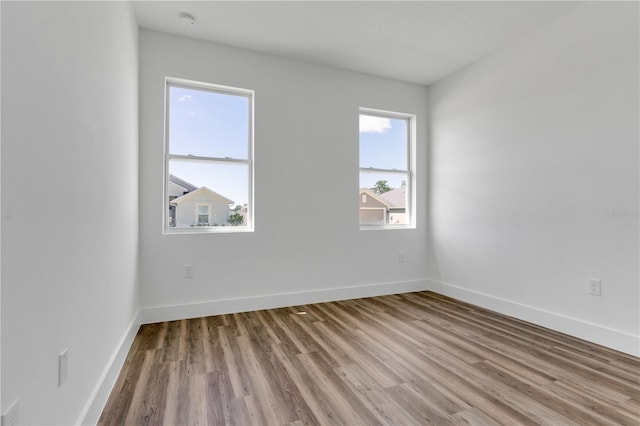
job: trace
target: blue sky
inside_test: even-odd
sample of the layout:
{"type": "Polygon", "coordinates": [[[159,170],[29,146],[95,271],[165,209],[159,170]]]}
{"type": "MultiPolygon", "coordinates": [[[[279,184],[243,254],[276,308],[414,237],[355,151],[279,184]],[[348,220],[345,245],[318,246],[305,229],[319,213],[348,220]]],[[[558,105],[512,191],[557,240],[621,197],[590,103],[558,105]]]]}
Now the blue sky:
{"type": "MultiPolygon", "coordinates": [[[[169,153],[174,154],[224,158],[247,159],[249,151],[249,97],[223,94],[171,86],[170,93],[169,153]]],[[[241,205],[248,202],[248,176],[246,164],[217,163],[171,160],[169,166],[169,172],[199,187],[205,186],[241,205]]]]}
{"type": "Polygon", "coordinates": [[[360,119],[360,167],[371,167],[389,169],[407,170],[406,160],[407,144],[407,121],[403,119],[387,118],[361,114],[360,119]]]}
{"type": "MultiPolygon", "coordinates": [[[[368,167],[403,170],[407,170],[407,120],[403,119],[390,118],[361,114],[359,123],[360,129],[359,162],[361,167],[368,167]]],[[[401,186],[403,180],[407,180],[407,176],[393,173],[384,174],[380,173],[366,173],[360,172],[360,187],[372,188],[378,180],[388,180],[388,185],[393,188],[397,188],[401,186]]]]}
{"type": "Polygon", "coordinates": [[[240,159],[248,159],[248,125],[249,97],[223,94],[177,87],[171,87],[170,100],[171,104],[170,131],[170,150],[172,154],[194,155],[210,157],[228,157],[240,159]]]}
{"type": "MultiPolygon", "coordinates": [[[[242,159],[248,159],[249,97],[217,93],[201,90],[170,86],[169,152],[173,154],[242,159]]],[[[360,167],[370,167],[406,170],[407,130],[407,120],[360,114],[360,140],[359,161],[360,167]]],[[[199,187],[205,186],[241,205],[247,203],[249,197],[247,165],[240,163],[213,163],[192,161],[170,160],[169,172],[199,187]]],[[[391,187],[399,188],[406,175],[361,173],[359,187],[371,187],[379,180],[387,180],[391,187]]]]}

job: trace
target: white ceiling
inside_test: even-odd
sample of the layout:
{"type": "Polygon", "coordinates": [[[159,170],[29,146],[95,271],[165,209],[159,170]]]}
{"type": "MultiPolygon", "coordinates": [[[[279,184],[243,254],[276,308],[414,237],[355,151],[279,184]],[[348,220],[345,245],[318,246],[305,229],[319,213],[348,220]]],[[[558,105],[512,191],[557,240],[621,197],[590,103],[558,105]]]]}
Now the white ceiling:
{"type": "Polygon", "coordinates": [[[428,85],[495,51],[580,3],[568,1],[303,1],[292,2],[254,1],[134,1],[133,5],[140,27],[312,62],[419,84],[428,85]],[[196,24],[189,27],[178,19],[179,12],[188,12],[196,18],[196,24]]]}

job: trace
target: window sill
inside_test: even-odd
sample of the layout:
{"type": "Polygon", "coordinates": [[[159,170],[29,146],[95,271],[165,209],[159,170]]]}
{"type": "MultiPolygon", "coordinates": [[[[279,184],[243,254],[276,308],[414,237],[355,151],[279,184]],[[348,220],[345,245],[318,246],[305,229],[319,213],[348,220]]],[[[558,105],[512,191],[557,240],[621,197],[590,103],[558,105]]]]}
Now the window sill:
{"type": "Polygon", "coordinates": [[[218,234],[241,233],[245,233],[254,232],[254,228],[252,227],[223,226],[219,226],[217,227],[204,227],[182,228],[167,228],[163,229],[163,235],[184,235],[189,234],[193,235],[204,234],[218,234]]]}
{"type": "Polygon", "coordinates": [[[411,225],[360,225],[360,230],[363,231],[369,231],[390,230],[407,230],[416,229],[416,227],[411,225]]]}

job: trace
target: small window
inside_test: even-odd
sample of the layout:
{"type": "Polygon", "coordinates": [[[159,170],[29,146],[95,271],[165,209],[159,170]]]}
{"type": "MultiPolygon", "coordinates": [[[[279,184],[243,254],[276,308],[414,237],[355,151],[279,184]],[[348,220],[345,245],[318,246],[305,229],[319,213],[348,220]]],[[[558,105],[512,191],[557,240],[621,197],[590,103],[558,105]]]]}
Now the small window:
{"type": "Polygon", "coordinates": [[[164,226],[165,232],[221,232],[253,230],[253,91],[197,82],[166,78],[165,179],[165,193],[164,226]]]}
{"type": "Polygon", "coordinates": [[[359,220],[361,229],[389,229],[414,227],[413,219],[415,215],[412,204],[413,178],[412,161],[414,149],[415,116],[407,114],[368,109],[361,109],[359,119],[359,169],[360,197],[359,220]]]}
{"type": "Polygon", "coordinates": [[[209,205],[203,205],[201,204],[197,206],[197,220],[198,226],[209,226],[209,205]]]}

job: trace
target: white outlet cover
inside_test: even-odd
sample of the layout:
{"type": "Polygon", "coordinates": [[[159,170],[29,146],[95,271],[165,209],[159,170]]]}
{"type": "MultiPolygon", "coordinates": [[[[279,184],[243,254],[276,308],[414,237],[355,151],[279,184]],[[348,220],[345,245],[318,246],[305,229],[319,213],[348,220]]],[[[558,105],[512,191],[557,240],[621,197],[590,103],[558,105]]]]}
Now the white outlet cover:
{"type": "Polygon", "coordinates": [[[601,280],[591,279],[589,281],[589,294],[592,295],[597,296],[601,296],[601,280]]]}
{"type": "Polygon", "coordinates": [[[187,278],[193,278],[193,265],[184,265],[184,277],[187,278]]]}

